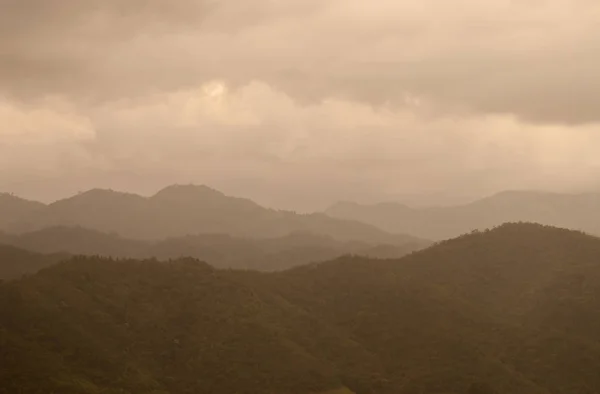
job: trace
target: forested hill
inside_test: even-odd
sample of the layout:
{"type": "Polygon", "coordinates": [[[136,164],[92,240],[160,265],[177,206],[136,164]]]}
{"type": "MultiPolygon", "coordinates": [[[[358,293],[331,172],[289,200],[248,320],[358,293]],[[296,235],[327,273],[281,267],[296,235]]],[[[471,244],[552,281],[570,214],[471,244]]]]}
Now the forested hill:
{"type": "Polygon", "coordinates": [[[43,270],[36,275],[0,285],[0,393],[239,393],[324,393],[333,390],[342,393],[498,393],[547,394],[596,393],[600,391],[600,313],[600,240],[581,233],[529,224],[510,224],[488,231],[466,235],[394,261],[347,257],[276,273],[264,273],[217,270],[190,258],[166,264],[154,261],[116,261],[98,258],[78,258],[43,270]]]}

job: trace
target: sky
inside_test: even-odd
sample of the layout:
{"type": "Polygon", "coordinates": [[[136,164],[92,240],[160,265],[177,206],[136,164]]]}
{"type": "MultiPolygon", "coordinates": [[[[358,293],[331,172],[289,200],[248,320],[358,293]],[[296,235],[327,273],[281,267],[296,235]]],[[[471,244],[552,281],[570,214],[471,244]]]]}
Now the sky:
{"type": "Polygon", "coordinates": [[[110,188],[149,195],[174,182],[206,184],[230,194],[252,198],[265,205],[303,211],[322,209],[337,200],[371,202],[398,199],[439,203],[492,194],[501,190],[532,189],[573,192],[600,190],[600,51],[600,2],[594,0],[147,0],[0,0],[0,190],[47,202],[95,187],[110,188]]]}

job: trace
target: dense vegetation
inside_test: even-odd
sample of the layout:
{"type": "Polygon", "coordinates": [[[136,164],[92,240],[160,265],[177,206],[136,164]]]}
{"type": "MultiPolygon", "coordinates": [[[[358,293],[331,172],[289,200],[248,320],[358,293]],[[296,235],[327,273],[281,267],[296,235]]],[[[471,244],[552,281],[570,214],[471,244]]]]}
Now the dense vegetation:
{"type": "Polygon", "coordinates": [[[36,275],[0,285],[0,393],[323,393],[495,393],[596,393],[600,391],[600,318],[600,240],[581,233],[529,224],[508,224],[490,231],[466,235],[396,260],[372,260],[365,258],[347,257],[276,273],[217,270],[190,258],[169,263],[153,261],[118,261],[100,258],[77,258],[43,270],[36,275]]]}
{"type": "Polygon", "coordinates": [[[373,205],[362,205],[347,202],[334,205],[325,212],[332,217],[354,220],[368,223],[390,232],[405,233],[434,240],[448,239],[476,229],[482,230],[508,222],[526,221],[576,230],[581,230],[600,236],[600,194],[594,193],[576,195],[538,192],[515,191],[502,193],[467,204],[458,206],[421,208],[416,209],[397,203],[384,203],[373,205]]]}
{"type": "Polygon", "coordinates": [[[172,238],[160,241],[146,241],[126,239],[115,234],[107,234],[96,231],[73,227],[54,227],[24,234],[0,234],[0,244],[12,245],[27,250],[48,254],[65,252],[74,255],[91,255],[120,258],[154,258],[165,260],[183,257],[193,257],[204,261],[215,267],[262,270],[266,271],[281,270],[304,264],[332,259],[347,254],[356,254],[378,258],[395,258],[400,257],[425,246],[424,242],[407,242],[400,245],[388,244],[374,244],[356,241],[338,241],[331,237],[298,232],[275,238],[242,238],[225,235],[200,235],[172,238]]]}

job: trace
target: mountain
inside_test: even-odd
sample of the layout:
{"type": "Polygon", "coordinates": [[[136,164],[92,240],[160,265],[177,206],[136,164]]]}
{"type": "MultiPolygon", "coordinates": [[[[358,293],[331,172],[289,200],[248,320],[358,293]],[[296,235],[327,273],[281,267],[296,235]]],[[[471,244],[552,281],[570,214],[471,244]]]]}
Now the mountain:
{"type": "Polygon", "coordinates": [[[362,205],[346,202],[338,203],[327,210],[326,214],[332,217],[359,221],[376,226],[386,231],[400,233],[409,233],[419,237],[436,240],[447,239],[477,229],[481,230],[508,222],[526,221],[584,231],[600,236],[600,194],[581,194],[577,195],[522,191],[505,192],[467,204],[450,207],[412,208],[398,203],[384,203],[373,205],[362,205]]]}
{"type": "Polygon", "coordinates": [[[116,233],[126,238],[152,240],[201,234],[228,234],[233,236],[259,238],[284,236],[296,231],[306,232],[329,236],[341,241],[360,241],[399,245],[420,240],[410,236],[390,234],[373,226],[349,220],[331,218],[323,214],[304,215],[267,209],[249,200],[227,196],[205,186],[179,186],[167,187],[151,197],[147,198],[132,194],[96,189],[54,203],[14,221],[10,228],[11,232],[30,232],[50,227],[63,226],[71,227],[78,226],[108,233],[116,233]]]}
{"type": "Polygon", "coordinates": [[[319,393],[392,394],[441,393],[590,394],[600,392],[600,379],[596,367],[600,362],[600,239],[582,233],[522,222],[462,236],[394,261],[347,257],[275,273],[218,270],[190,258],[171,262],[78,258],[45,269],[33,276],[0,285],[0,393],[60,392],[65,393],[319,393]]]}
{"type": "Polygon", "coordinates": [[[63,253],[74,255],[94,255],[119,258],[137,257],[142,251],[150,246],[150,242],[122,238],[116,234],[109,234],[94,230],[85,229],[80,227],[72,227],[58,226],[46,228],[28,233],[18,234],[0,233],[0,244],[11,245],[24,249],[44,254],[63,253]]]}
{"type": "Polygon", "coordinates": [[[400,257],[424,247],[420,242],[408,242],[402,245],[380,244],[352,241],[339,241],[331,237],[301,232],[295,232],[283,237],[271,238],[243,238],[220,234],[208,234],[171,238],[159,241],[146,241],[127,239],[114,234],[109,234],[77,227],[51,227],[29,233],[19,234],[0,234],[0,244],[6,244],[44,254],[63,253],[74,255],[101,256],[119,258],[156,258],[160,260],[166,260],[184,257],[193,257],[207,262],[214,267],[261,270],[266,271],[281,270],[304,264],[333,259],[342,255],[355,254],[378,258],[400,257]]]}
{"type": "Polygon", "coordinates": [[[0,231],[4,231],[8,229],[11,224],[23,218],[34,214],[44,208],[44,204],[27,200],[5,193],[0,193],[0,231]]]}
{"type": "Polygon", "coordinates": [[[459,392],[469,379],[482,380],[498,392],[594,393],[600,389],[600,379],[592,366],[600,362],[600,321],[597,317],[600,309],[600,239],[580,233],[533,224],[507,224],[490,231],[478,232],[450,240],[398,260],[376,262],[365,259],[341,259],[336,262],[303,267],[282,274],[276,285],[283,296],[310,309],[320,318],[334,319],[336,325],[348,330],[365,346],[374,351],[387,367],[414,378],[409,384],[402,378],[394,385],[410,392],[459,392]]]}
{"type": "Polygon", "coordinates": [[[35,273],[39,270],[57,263],[67,256],[64,254],[57,254],[45,255],[28,251],[11,246],[4,245],[0,245],[0,281],[5,280],[10,280],[22,277],[23,275],[35,273]]]}
{"type": "Polygon", "coordinates": [[[357,362],[371,358],[351,338],[342,336],[327,325],[275,295],[257,291],[226,272],[219,272],[197,261],[183,260],[167,264],[154,262],[117,262],[106,260],[80,258],[43,271],[35,277],[0,287],[0,361],[4,367],[0,370],[0,392],[121,393],[349,393],[330,358],[349,357],[357,362]]]}
{"type": "Polygon", "coordinates": [[[245,269],[265,271],[277,271],[320,261],[330,260],[345,255],[356,254],[375,258],[394,257],[401,257],[424,247],[422,242],[409,242],[401,245],[379,244],[370,244],[365,242],[349,241],[339,241],[330,237],[300,232],[296,232],[283,237],[259,239],[245,238],[238,238],[225,235],[202,235],[168,239],[154,244],[149,248],[143,251],[141,257],[153,257],[163,260],[189,256],[205,261],[218,268],[226,268],[245,269]]]}

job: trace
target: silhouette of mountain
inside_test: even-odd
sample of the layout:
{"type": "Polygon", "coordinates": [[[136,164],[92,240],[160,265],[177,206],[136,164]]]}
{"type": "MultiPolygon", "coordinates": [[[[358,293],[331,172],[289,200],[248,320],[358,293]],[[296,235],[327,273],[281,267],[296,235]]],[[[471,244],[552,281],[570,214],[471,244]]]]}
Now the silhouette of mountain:
{"type": "Polygon", "coordinates": [[[398,203],[385,203],[373,205],[362,205],[346,202],[338,203],[325,212],[332,217],[359,221],[376,226],[386,231],[401,233],[407,232],[416,236],[436,240],[451,238],[475,229],[483,229],[499,225],[506,222],[526,221],[584,231],[594,234],[600,235],[600,194],[581,194],[577,195],[523,191],[508,191],[464,205],[449,207],[420,208],[416,209],[398,203]]]}
{"type": "Polygon", "coordinates": [[[30,232],[50,227],[63,226],[78,226],[108,233],[116,233],[127,238],[153,240],[199,234],[227,234],[240,237],[280,237],[296,231],[301,231],[330,236],[341,241],[357,240],[371,243],[402,244],[419,240],[411,236],[391,234],[369,225],[348,220],[335,219],[323,214],[302,215],[268,209],[246,199],[230,197],[204,186],[169,186],[148,199],[137,195],[96,189],[54,203],[14,221],[8,228],[13,232],[30,232]]]}
{"type": "Polygon", "coordinates": [[[276,393],[442,393],[591,394],[600,391],[600,377],[596,369],[600,358],[600,239],[580,233],[534,224],[506,224],[492,230],[467,234],[397,260],[375,260],[350,256],[276,273],[217,270],[190,258],[171,262],[77,258],[43,270],[33,276],[0,285],[0,393],[60,392],[65,393],[276,393]]]}
{"type": "Polygon", "coordinates": [[[330,237],[301,232],[295,232],[283,237],[258,239],[259,238],[242,238],[221,234],[209,234],[171,238],[160,241],[145,241],[126,239],[114,234],[109,234],[77,227],[51,227],[30,233],[18,234],[0,234],[0,243],[11,245],[40,253],[68,253],[72,255],[93,255],[118,258],[154,258],[165,260],[183,257],[193,257],[207,262],[215,267],[261,270],[281,270],[304,264],[332,259],[347,254],[357,254],[373,257],[400,257],[423,247],[421,242],[406,243],[401,245],[373,244],[362,242],[338,241],[330,237]]]}

